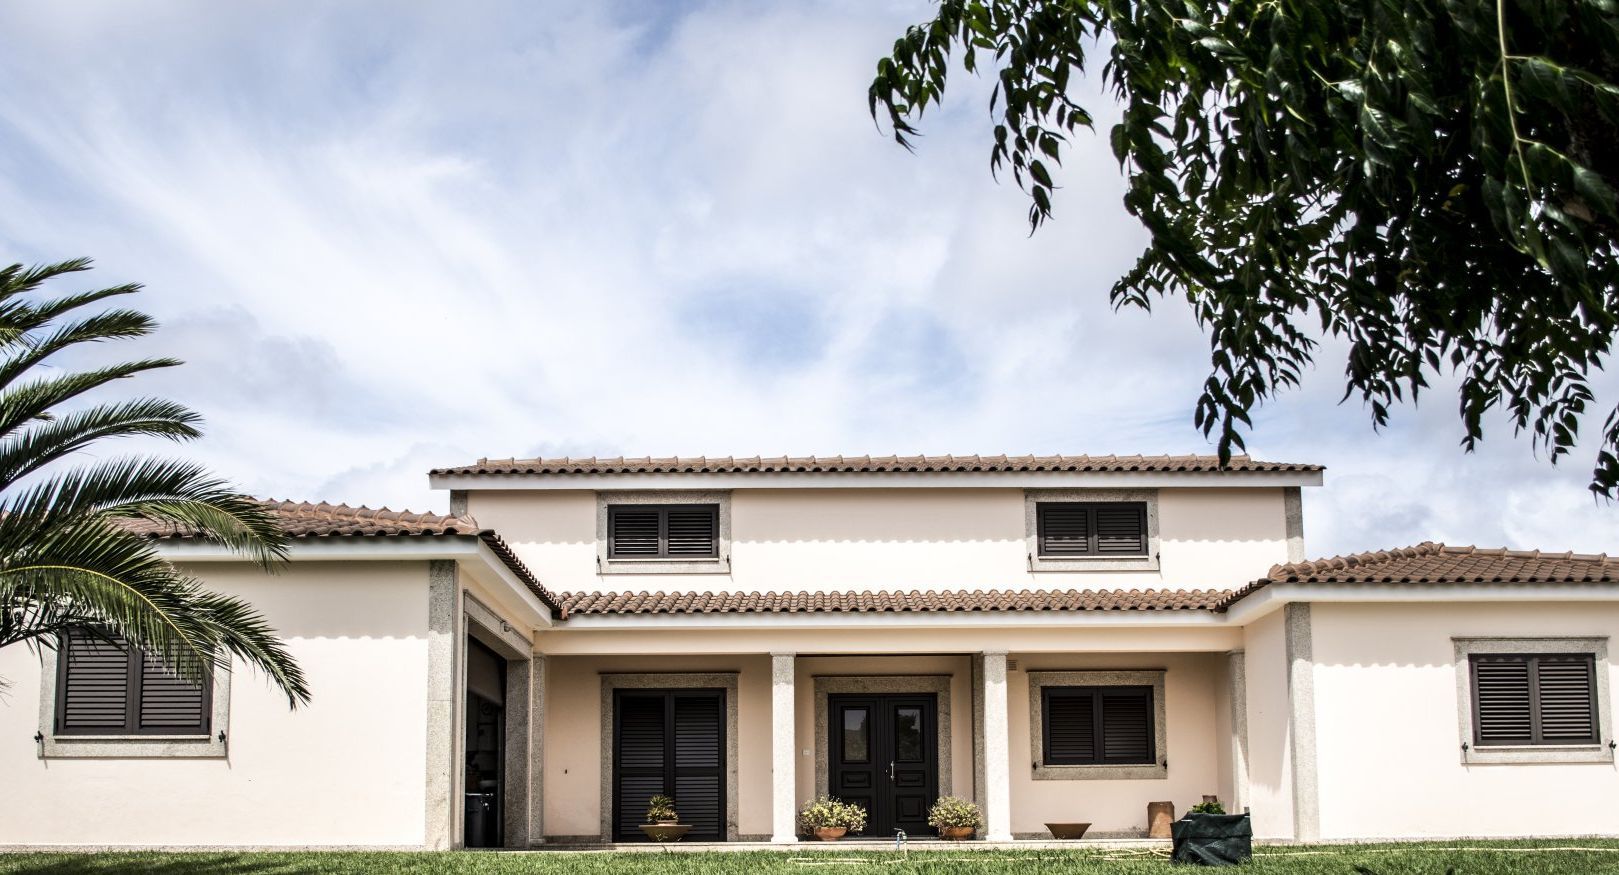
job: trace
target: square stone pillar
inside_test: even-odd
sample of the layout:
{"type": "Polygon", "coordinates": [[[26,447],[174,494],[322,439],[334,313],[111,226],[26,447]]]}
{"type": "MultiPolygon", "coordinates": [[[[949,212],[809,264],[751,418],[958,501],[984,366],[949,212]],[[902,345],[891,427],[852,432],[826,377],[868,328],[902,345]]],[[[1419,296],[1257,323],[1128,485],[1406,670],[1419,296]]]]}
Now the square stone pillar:
{"type": "Polygon", "coordinates": [[[983,802],[985,822],[984,838],[989,841],[1012,841],[1010,813],[1010,758],[1007,651],[985,651],[982,656],[981,697],[983,704],[983,771],[984,785],[979,795],[983,802]]]}
{"type": "Polygon", "coordinates": [[[771,653],[772,709],[771,713],[772,735],[772,843],[797,843],[796,814],[795,659],[795,653],[771,653]]]}

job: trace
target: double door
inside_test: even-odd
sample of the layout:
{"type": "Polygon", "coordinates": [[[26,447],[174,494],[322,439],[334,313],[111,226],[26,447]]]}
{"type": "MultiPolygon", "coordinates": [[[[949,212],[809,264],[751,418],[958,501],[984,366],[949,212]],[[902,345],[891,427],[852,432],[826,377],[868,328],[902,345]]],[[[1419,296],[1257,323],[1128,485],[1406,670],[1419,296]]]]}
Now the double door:
{"type": "Polygon", "coordinates": [[[868,815],[865,837],[889,838],[899,829],[912,836],[928,834],[927,812],[937,797],[937,702],[934,694],[838,695],[829,696],[829,794],[864,807],[868,815]]]}
{"type": "Polygon", "coordinates": [[[644,822],[649,800],[658,795],[673,797],[681,822],[692,826],[685,838],[689,841],[725,841],[726,831],[724,692],[720,690],[617,690],[614,697],[613,794],[613,837],[615,841],[645,841],[647,836],[639,828],[644,822]]]}

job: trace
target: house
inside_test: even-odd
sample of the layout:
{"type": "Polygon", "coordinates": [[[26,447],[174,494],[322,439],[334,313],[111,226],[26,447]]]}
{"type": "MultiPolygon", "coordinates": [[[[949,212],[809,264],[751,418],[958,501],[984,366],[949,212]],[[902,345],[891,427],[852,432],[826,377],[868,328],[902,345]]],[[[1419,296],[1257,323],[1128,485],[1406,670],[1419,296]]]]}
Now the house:
{"type": "Polygon", "coordinates": [[[929,834],[924,813],[940,794],[977,800],[991,841],[1043,836],[1046,821],[1091,821],[1096,836],[1142,835],[1150,801],[1172,801],[1180,811],[1208,794],[1252,815],[1258,837],[1291,840],[1616,833],[1608,806],[1617,791],[1608,641],[1619,628],[1619,561],[1600,556],[1481,549],[1430,544],[1306,562],[1302,491],[1322,484],[1322,468],[1236,457],[1053,457],[487,460],[430,474],[450,496],[449,516],[287,502],[274,505],[294,539],[290,565],[273,576],[180,530],[146,528],[172,558],[211,587],[250,599],[280,631],[309,674],[315,701],[298,712],[253,673],[219,673],[203,688],[182,684],[132,655],[70,639],[60,654],[1,649],[0,846],[515,847],[636,839],[649,796],[672,794],[693,841],[796,841],[795,809],[822,792],[865,804],[873,837],[929,834]]]}

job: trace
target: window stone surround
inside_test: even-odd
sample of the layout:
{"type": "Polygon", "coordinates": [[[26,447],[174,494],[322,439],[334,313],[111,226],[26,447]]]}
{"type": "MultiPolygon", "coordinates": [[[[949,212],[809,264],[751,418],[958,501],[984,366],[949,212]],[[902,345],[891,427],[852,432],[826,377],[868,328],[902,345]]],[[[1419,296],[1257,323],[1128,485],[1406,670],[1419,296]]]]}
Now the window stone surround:
{"type": "Polygon", "coordinates": [[[599,575],[682,574],[730,574],[731,540],[731,492],[727,490],[641,490],[637,491],[600,491],[596,493],[596,527],[597,571],[599,575]],[[717,535],[717,558],[655,558],[617,559],[609,557],[609,505],[666,505],[670,504],[714,504],[718,506],[717,535]]]}
{"type": "Polygon", "coordinates": [[[1155,489],[1025,489],[1024,493],[1026,553],[1029,572],[1132,571],[1159,571],[1160,528],[1159,521],[1159,491],[1155,489]],[[1037,505],[1044,503],[1115,503],[1140,502],[1146,505],[1148,551],[1146,557],[1041,557],[1039,550],[1037,505]]]}
{"type": "Polygon", "coordinates": [[[1489,637],[1456,637],[1451,639],[1454,647],[1461,763],[1465,766],[1505,764],[1557,764],[1562,763],[1611,764],[1615,762],[1614,749],[1608,746],[1614,739],[1609,689],[1608,638],[1604,636],[1587,637],[1543,637],[1521,638],[1489,637]],[[1567,745],[1477,746],[1474,739],[1471,664],[1470,656],[1477,654],[1542,654],[1546,653],[1589,653],[1594,657],[1599,737],[1596,745],[1567,745]]]}
{"type": "Polygon", "coordinates": [[[1132,670],[1026,671],[1029,687],[1029,710],[1032,774],[1033,780],[1167,780],[1167,730],[1164,669],[1132,670]],[[1043,762],[1043,688],[1049,687],[1088,686],[1150,686],[1153,691],[1155,763],[1150,765],[1048,765],[1043,762]]]}
{"type": "Polygon", "coordinates": [[[222,759],[228,756],[230,690],[232,671],[215,669],[212,678],[210,734],[149,735],[93,735],[56,733],[56,705],[60,655],[56,647],[41,647],[41,671],[38,757],[43,759],[90,758],[123,759],[170,758],[209,758],[222,759]]]}

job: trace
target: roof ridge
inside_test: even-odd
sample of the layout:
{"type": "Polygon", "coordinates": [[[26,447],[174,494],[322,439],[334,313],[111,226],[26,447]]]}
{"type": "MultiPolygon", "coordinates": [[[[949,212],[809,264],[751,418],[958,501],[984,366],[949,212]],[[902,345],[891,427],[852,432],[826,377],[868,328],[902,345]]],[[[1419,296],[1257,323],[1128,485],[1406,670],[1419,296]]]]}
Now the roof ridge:
{"type": "Polygon", "coordinates": [[[737,457],[733,455],[719,456],[612,457],[586,456],[482,458],[470,465],[434,468],[430,473],[444,475],[666,473],[746,473],[1017,472],[1063,471],[1262,472],[1322,471],[1321,464],[1259,461],[1246,454],[1233,455],[1223,467],[1217,455],[1164,453],[1148,455],[1038,454],[1006,455],[956,454],[908,456],[793,455],[737,457]]]}

